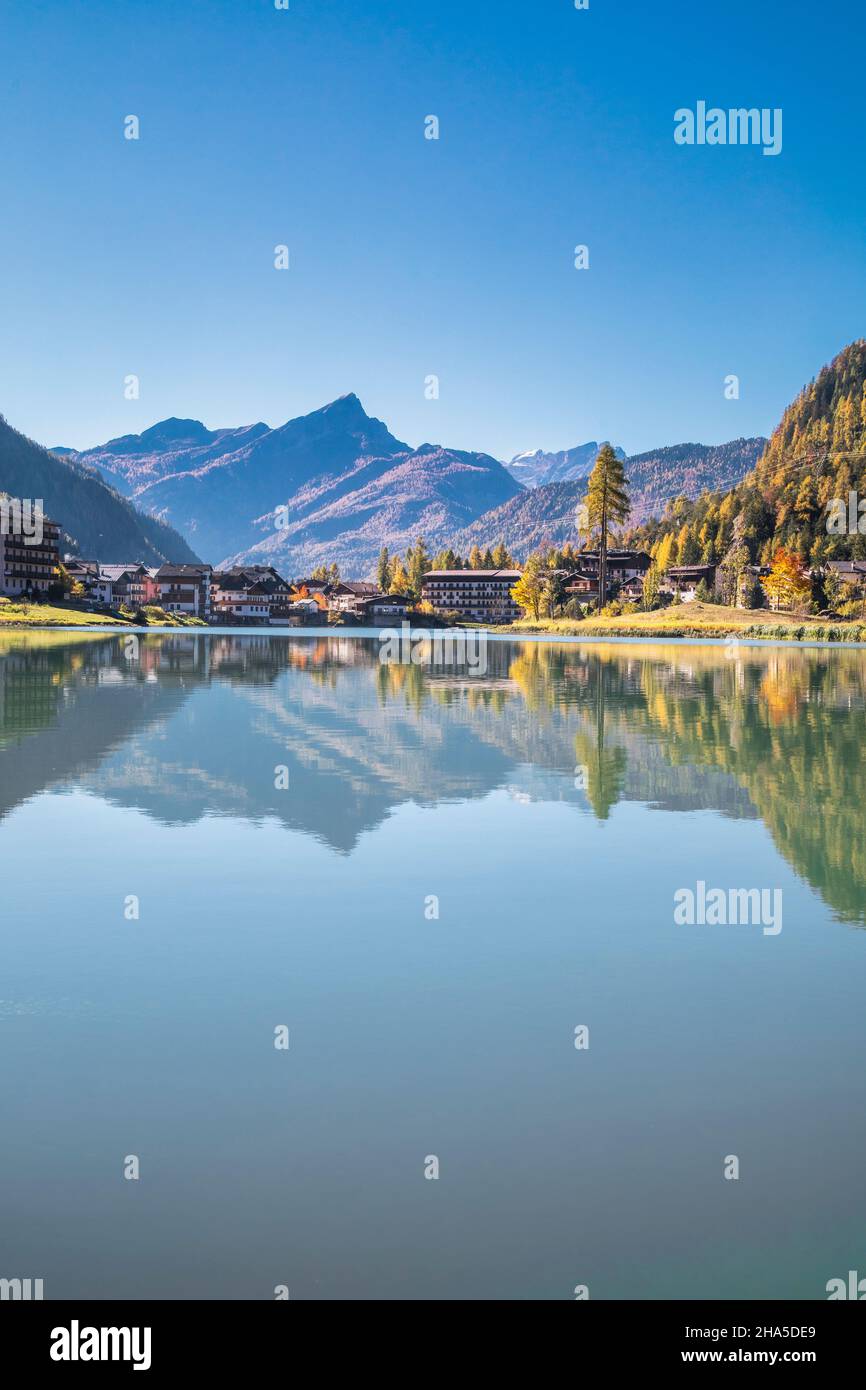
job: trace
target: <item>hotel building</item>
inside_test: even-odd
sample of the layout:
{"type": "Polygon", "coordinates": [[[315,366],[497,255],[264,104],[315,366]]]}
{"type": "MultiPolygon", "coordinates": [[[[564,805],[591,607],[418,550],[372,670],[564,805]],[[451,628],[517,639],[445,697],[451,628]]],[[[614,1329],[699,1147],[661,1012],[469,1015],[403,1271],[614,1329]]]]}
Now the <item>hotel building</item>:
{"type": "Polygon", "coordinates": [[[24,531],[0,526],[0,594],[11,597],[32,594],[46,594],[50,585],[58,581],[60,557],[59,552],[61,526],[45,517],[38,517],[42,524],[35,526],[35,535],[28,535],[24,531]]]}
{"type": "Polygon", "coordinates": [[[520,616],[520,609],[511,596],[511,589],[521,577],[521,571],[516,569],[467,569],[463,570],[433,570],[424,575],[422,587],[422,600],[430,603],[435,612],[455,612],[466,618],[498,624],[513,621],[520,616]]]}

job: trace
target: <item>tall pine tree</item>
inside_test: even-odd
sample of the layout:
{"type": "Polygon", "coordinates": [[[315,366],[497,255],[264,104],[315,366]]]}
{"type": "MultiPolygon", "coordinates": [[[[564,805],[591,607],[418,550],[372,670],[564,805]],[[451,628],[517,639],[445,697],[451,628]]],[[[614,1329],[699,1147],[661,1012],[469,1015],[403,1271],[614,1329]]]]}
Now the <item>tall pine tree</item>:
{"type": "Polygon", "coordinates": [[[380,552],[377,569],[377,581],[380,592],[387,593],[390,587],[391,575],[391,568],[389,554],[387,546],[383,546],[380,552]]]}
{"type": "Polygon", "coordinates": [[[588,482],[586,502],[588,524],[590,529],[599,533],[599,610],[603,608],[607,600],[607,554],[611,527],[615,524],[624,524],[631,510],[623,464],[617,457],[611,445],[605,443],[600,450],[588,482]]]}

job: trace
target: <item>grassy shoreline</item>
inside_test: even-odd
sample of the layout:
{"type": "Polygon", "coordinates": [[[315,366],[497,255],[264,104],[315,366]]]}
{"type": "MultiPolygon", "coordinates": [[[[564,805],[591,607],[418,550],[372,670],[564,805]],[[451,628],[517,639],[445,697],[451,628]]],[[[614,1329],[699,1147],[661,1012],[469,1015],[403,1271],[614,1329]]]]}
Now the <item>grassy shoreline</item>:
{"type": "MultiPolygon", "coordinates": [[[[56,604],[22,603],[0,598],[0,629],[48,629],[61,627],[88,628],[108,628],[148,630],[136,624],[134,613],[122,609],[118,615],[84,612],[79,609],[56,604]]],[[[208,628],[203,620],[166,612],[153,606],[144,610],[149,620],[149,626],[180,628],[208,628]]]]}
{"type": "MultiPolygon", "coordinates": [[[[464,622],[456,630],[481,630],[518,639],[521,635],[572,638],[657,638],[681,640],[736,638],[755,641],[866,643],[866,622],[805,618],[784,613],[760,615],[762,611],[733,609],[696,601],[660,610],[608,618],[520,620],[503,626],[464,622]]],[[[82,612],[76,609],[44,604],[22,604],[0,599],[0,630],[47,630],[59,628],[110,629],[148,631],[148,627],[138,627],[131,612],[122,611],[118,616],[82,612]]],[[[153,629],[191,629],[208,632],[210,626],[202,620],[149,608],[146,612],[153,629]]],[[[352,625],[332,624],[333,634],[363,633],[352,625]]],[[[262,632],[245,625],[235,628],[239,633],[262,632]]],[[[294,634],[303,634],[303,627],[290,629],[294,634]]],[[[272,633],[285,629],[269,628],[272,633]]]]}
{"type": "MultiPolygon", "coordinates": [[[[521,620],[508,625],[488,626],[489,631],[517,636],[521,634],[572,637],[660,637],[680,640],[733,637],[746,640],[852,643],[866,642],[866,622],[804,617],[783,613],[761,614],[761,610],[740,610],[695,601],[651,612],[604,618],[521,620]]],[[[482,627],[482,623],[467,626],[482,627]]]]}

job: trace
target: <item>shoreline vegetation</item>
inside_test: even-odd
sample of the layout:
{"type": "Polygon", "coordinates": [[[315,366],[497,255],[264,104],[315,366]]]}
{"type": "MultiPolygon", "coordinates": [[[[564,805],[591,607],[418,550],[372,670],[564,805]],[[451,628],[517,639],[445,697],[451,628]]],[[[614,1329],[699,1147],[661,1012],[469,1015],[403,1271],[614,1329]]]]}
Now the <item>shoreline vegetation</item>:
{"type": "Polygon", "coordinates": [[[336,559],[318,564],[308,578],[286,580],[273,566],[256,564],[217,570],[211,565],[107,565],[80,559],[14,571],[8,588],[43,589],[47,603],[0,598],[0,628],[163,629],[283,630],[291,626],[389,633],[396,628],[479,630],[498,635],[594,640],[640,638],[862,645],[866,642],[866,495],[866,376],[866,338],[845,347],[788,408],[752,471],[728,491],[669,498],[662,515],[629,527],[632,507],[625,462],[609,443],[602,444],[563,537],[560,522],[529,554],[505,523],[493,548],[474,540],[466,559],[450,545],[431,554],[422,535],[401,554],[382,544],[373,581],[343,579],[336,559]],[[130,606],[148,597],[173,608],[130,606]]]}
{"type": "MultiPolygon", "coordinates": [[[[866,642],[866,623],[803,616],[779,612],[768,614],[765,621],[756,621],[756,612],[694,600],[662,609],[615,616],[589,617],[580,620],[565,618],[520,619],[508,625],[489,626],[488,631],[499,633],[559,635],[565,637],[648,637],[657,636],[687,641],[693,638],[735,638],[772,641],[854,643],[866,642]]],[[[477,628],[481,624],[466,624],[477,628]]]]}
{"type": "Polygon", "coordinates": [[[136,614],[122,608],[115,614],[89,612],[72,605],[67,607],[61,603],[19,602],[0,597],[0,628],[18,628],[49,629],[59,627],[91,627],[145,630],[151,626],[185,628],[207,628],[208,624],[201,619],[181,614],[169,613],[160,608],[147,607],[144,611],[148,619],[147,627],[135,622],[136,614]]]}
{"type": "MultiPolygon", "coordinates": [[[[676,640],[737,638],[756,641],[823,642],[846,644],[866,643],[866,623],[833,620],[782,613],[767,614],[768,621],[756,621],[756,611],[726,607],[697,600],[658,610],[606,617],[521,619],[509,624],[487,624],[465,621],[455,625],[441,625],[444,631],[483,631],[515,637],[541,635],[552,638],[657,637],[676,640]]],[[[46,630],[71,627],[147,631],[130,612],[113,617],[50,604],[21,604],[0,600],[0,630],[46,630]]],[[[149,627],[209,631],[211,626],[202,620],[148,608],[149,627]]],[[[245,625],[219,624],[243,634],[304,634],[304,628],[275,625],[267,629],[245,625]]],[[[323,623],[337,635],[368,636],[370,629],[359,628],[355,623],[323,623]]],[[[399,629],[399,622],[378,625],[377,630],[399,629]]],[[[429,620],[419,625],[430,627],[429,620]]]]}

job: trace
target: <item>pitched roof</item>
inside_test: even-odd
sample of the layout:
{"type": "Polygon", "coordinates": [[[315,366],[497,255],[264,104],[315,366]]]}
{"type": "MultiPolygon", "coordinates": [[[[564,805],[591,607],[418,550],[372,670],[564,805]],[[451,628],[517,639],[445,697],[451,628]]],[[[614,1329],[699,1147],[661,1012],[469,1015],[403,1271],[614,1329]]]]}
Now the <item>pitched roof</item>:
{"type": "Polygon", "coordinates": [[[395,604],[401,604],[405,605],[409,604],[411,600],[405,595],[399,594],[389,594],[379,592],[364,596],[358,599],[357,607],[373,607],[378,605],[395,604]]]}
{"type": "Polygon", "coordinates": [[[213,573],[212,566],[204,564],[163,564],[157,572],[157,579],[164,579],[178,577],[200,579],[206,575],[213,573]]]}
{"type": "Polygon", "coordinates": [[[138,562],[127,564],[120,564],[100,565],[99,570],[100,577],[108,579],[113,582],[117,582],[126,575],[139,576],[147,573],[146,568],[138,562]]]}
{"type": "MultiPolygon", "coordinates": [[[[645,560],[650,561],[651,557],[646,552],[638,550],[624,550],[608,549],[607,554],[608,563],[614,560],[621,561],[629,561],[634,560],[641,561],[645,560]]],[[[596,550],[577,551],[578,558],[598,560],[600,553],[596,550]]]]}
{"type": "Polygon", "coordinates": [[[827,568],[832,570],[840,574],[844,573],[866,575],[866,561],[858,560],[831,560],[827,562],[827,568]]]}
{"type": "Polygon", "coordinates": [[[521,577],[522,571],[517,569],[470,569],[434,570],[426,572],[423,577],[424,581],[439,579],[466,579],[487,580],[498,579],[515,581],[521,577]]]}
{"type": "Polygon", "coordinates": [[[271,566],[249,565],[251,566],[233,566],[227,569],[214,572],[213,578],[235,582],[242,580],[246,582],[268,582],[275,588],[286,590],[289,586],[286,580],[271,566]]]}
{"type": "Polygon", "coordinates": [[[356,596],[370,596],[379,592],[377,585],[371,582],[340,580],[330,586],[331,593],[347,592],[356,596]]]}

